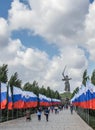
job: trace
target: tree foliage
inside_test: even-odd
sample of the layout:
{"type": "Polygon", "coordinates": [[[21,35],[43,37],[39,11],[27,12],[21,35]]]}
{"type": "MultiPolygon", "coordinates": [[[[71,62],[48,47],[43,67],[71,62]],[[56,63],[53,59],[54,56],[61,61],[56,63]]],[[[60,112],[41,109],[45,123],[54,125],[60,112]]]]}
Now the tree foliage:
{"type": "MultiPolygon", "coordinates": [[[[34,93],[35,93],[38,97],[39,93],[51,98],[55,98],[60,99],[61,97],[58,91],[56,91],[52,90],[49,86],[47,88],[43,86],[41,87],[40,88],[37,81],[33,81],[33,83],[32,84],[28,82],[24,84],[26,85],[23,86],[23,90],[30,91],[34,93]]],[[[21,87],[22,83],[22,79],[21,81],[18,77],[18,73],[16,71],[10,78],[8,82],[8,66],[9,65],[3,64],[4,65],[0,66],[0,81],[4,83],[9,82],[8,83],[10,86],[13,93],[13,86],[15,86],[21,88],[22,86],[21,87]]]]}
{"type": "Polygon", "coordinates": [[[83,74],[82,84],[85,86],[86,86],[86,82],[89,78],[89,76],[87,74],[87,69],[86,69],[83,74]]]}
{"type": "Polygon", "coordinates": [[[75,88],[71,96],[72,99],[75,95],[76,94],[78,93],[79,89],[79,87],[75,88]]]}
{"type": "Polygon", "coordinates": [[[95,86],[95,70],[92,72],[91,79],[92,84],[94,84],[95,86]]]}
{"type": "Polygon", "coordinates": [[[39,93],[45,95],[47,90],[46,89],[43,85],[39,90],[39,93]]]}
{"type": "Polygon", "coordinates": [[[11,77],[9,81],[9,83],[11,87],[15,86],[21,88],[21,84],[22,82],[18,77],[18,73],[16,71],[11,77]]]}
{"type": "Polygon", "coordinates": [[[40,87],[39,86],[38,84],[35,80],[32,84],[28,82],[26,83],[25,84],[23,88],[23,90],[30,91],[34,93],[35,93],[38,97],[39,93],[51,98],[55,98],[60,99],[61,98],[59,92],[57,91],[53,91],[48,85],[47,90],[44,86],[40,87]]]}
{"type": "Polygon", "coordinates": [[[0,80],[1,82],[6,83],[8,80],[8,65],[4,64],[1,66],[0,67],[0,80]]]}
{"type": "Polygon", "coordinates": [[[31,91],[31,87],[32,85],[28,82],[24,84],[23,90],[30,91],[31,91]]]}
{"type": "Polygon", "coordinates": [[[39,93],[39,89],[38,84],[35,80],[32,84],[28,82],[26,83],[25,84],[23,88],[23,90],[34,92],[37,96],[39,93]]]}

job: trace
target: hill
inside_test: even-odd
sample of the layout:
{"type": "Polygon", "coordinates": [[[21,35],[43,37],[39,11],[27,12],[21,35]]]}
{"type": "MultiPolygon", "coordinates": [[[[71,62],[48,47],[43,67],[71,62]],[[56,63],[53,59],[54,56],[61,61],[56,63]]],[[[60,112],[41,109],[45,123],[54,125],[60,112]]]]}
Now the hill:
{"type": "Polygon", "coordinates": [[[62,99],[64,99],[69,98],[70,100],[72,93],[68,92],[63,92],[65,93],[61,93],[60,95],[62,99]]]}

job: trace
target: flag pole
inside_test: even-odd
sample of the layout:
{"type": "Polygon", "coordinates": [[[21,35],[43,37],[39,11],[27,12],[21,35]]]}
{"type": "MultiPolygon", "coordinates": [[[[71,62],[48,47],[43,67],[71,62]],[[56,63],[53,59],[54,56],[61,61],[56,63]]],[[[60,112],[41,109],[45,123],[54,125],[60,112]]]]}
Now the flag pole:
{"type": "MultiPolygon", "coordinates": [[[[1,103],[1,95],[0,97],[0,122],[2,122],[2,114],[1,103]]],[[[1,94],[1,80],[0,82],[0,96],[1,94]]]]}
{"type": "Polygon", "coordinates": [[[9,118],[8,119],[9,113],[8,106],[9,100],[8,99],[9,87],[9,83],[7,86],[7,122],[9,118]]]}
{"type": "Polygon", "coordinates": [[[14,102],[13,93],[13,89],[14,89],[12,85],[12,103],[13,101],[12,108],[12,119],[14,119],[14,102]]]}

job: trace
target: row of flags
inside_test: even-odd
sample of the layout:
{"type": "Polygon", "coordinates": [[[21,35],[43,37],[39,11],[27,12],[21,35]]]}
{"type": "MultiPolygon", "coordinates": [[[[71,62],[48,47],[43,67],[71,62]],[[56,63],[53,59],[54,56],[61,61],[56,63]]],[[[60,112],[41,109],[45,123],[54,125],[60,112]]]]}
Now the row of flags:
{"type": "Polygon", "coordinates": [[[39,94],[39,100],[40,106],[46,106],[57,105],[61,103],[62,102],[58,99],[56,99],[52,98],[52,99],[45,96],[46,95],[39,94]]]}
{"type": "Polygon", "coordinates": [[[8,108],[9,110],[16,109],[30,108],[37,107],[39,101],[39,105],[42,106],[48,106],[60,104],[62,102],[58,99],[52,99],[45,96],[46,95],[39,94],[38,98],[37,95],[36,95],[32,92],[28,91],[24,91],[20,88],[14,86],[13,89],[13,97],[11,91],[10,86],[6,87],[8,86],[4,83],[1,83],[0,88],[0,109],[3,109],[8,108]],[[8,91],[7,89],[8,87],[8,91]]]}
{"type": "Polygon", "coordinates": [[[72,103],[76,106],[78,106],[82,108],[89,109],[93,109],[94,111],[95,107],[95,87],[89,80],[86,82],[86,86],[82,85],[79,89],[78,93],[76,94],[75,95],[71,100],[72,103]]]}

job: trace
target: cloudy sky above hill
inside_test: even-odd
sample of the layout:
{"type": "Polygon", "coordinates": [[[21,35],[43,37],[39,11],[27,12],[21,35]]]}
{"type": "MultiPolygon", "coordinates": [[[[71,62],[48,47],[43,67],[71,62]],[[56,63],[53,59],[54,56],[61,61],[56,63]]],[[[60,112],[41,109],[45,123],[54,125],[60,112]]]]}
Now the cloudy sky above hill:
{"type": "Polygon", "coordinates": [[[0,65],[4,64],[8,64],[9,77],[16,72],[18,72],[19,78],[22,80],[23,84],[29,81],[31,84],[35,79],[41,87],[43,84],[45,87],[49,86],[53,89],[63,93],[64,89],[64,83],[62,80],[62,73],[66,64],[66,69],[65,74],[72,78],[70,82],[72,92],[76,87],[81,85],[82,77],[84,70],[87,69],[89,75],[95,68],[95,11],[95,2],[91,3],[87,0],[11,0],[5,1],[7,0],[1,0],[0,3],[0,65]]]}

